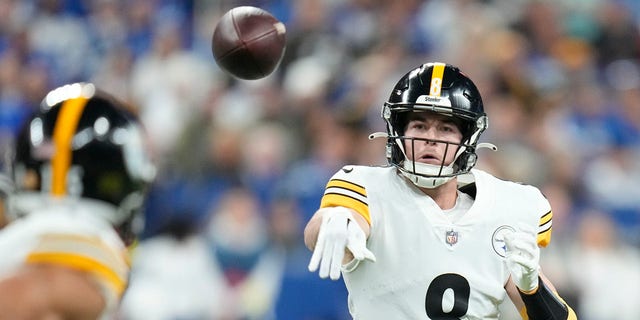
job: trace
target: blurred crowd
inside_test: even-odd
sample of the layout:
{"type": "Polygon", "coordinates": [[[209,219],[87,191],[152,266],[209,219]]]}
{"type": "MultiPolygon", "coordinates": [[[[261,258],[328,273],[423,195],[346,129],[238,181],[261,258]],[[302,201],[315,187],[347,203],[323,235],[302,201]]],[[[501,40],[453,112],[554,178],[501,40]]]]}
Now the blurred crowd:
{"type": "Polygon", "coordinates": [[[542,266],[583,320],[640,319],[640,309],[635,292],[640,280],[640,2],[633,0],[272,0],[256,1],[158,0],[0,0],[0,151],[6,152],[22,122],[52,87],[85,80],[123,99],[141,116],[150,136],[160,175],[150,194],[141,241],[133,254],[132,284],[123,304],[122,319],[348,319],[346,292],[343,283],[321,280],[306,270],[310,254],[302,242],[302,228],[318,206],[327,180],[344,164],[386,165],[383,139],[368,140],[369,133],[384,130],[380,109],[396,81],[407,71],[427,60],[456,64],[479,86],[491,124],[481,139],[498,145],[498,152],[480,151],[479,167],[500,177],[538,186],[549,199],[555,212],[551,247],[543,251],[542,266]],[[216,22],[231,6],[252,5],[268,10],[287,26],[287,49],[281,65],[270,77],[254,81],[238,81],[218,69],[211,55],[211,36],[216,22]]]}

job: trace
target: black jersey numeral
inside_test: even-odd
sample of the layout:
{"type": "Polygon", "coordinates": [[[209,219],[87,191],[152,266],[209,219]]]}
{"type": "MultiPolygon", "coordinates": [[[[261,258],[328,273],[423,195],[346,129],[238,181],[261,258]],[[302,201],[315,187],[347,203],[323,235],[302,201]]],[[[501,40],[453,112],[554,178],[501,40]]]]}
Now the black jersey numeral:
{"type": "Polygon", "coordinates": [[[437,276],[430,284],[427,290],[425,301],[425,308],[428,318],[435,320],[446,320],[459,319],[467,313],[470,295],[470,286],[468,281],[462,276],[458,274],[448,273],[437,276]],[[443,300],[444,294],[447,289],[452,289],[454,296],[454,303],[452,309],[446,313],[443,309],[443,300]]]}

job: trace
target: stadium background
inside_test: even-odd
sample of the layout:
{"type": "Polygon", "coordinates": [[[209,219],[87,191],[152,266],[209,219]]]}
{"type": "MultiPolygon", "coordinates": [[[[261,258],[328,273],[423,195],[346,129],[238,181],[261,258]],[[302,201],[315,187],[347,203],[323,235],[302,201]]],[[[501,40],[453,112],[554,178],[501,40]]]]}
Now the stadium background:
{"type": "Polygon", "coordinates": [[[426,61],[442,61],[460,66],[480,87],[491,124],[481,140],[497,144],[499,152],[480,151],[480,167],[504,178],[532,184],[542,189],[554,208],[554,237],[550,248],[543,251],[543,268],[583,319],[640,319],[636,290],[640,275],[640,2],[632,0],[476,0],[432,0],[428,1],[338,0],[208,1],[188,0],[0,0],[0,148],[4,153],[22,121],[52,87],[75,81],[90,81],[131,103],[147,125],[161,173],[149,200],[143,242],[168,234],[194,233],[212,246],[211,255],[228,284],[217,289],[225,300],[211,301],[211,308],[227,309],[227,319],[347,319],[346,292],[341,282],[322,281],[305,270],[310,254],[302,245],[302,228],[316,208],[328,178],[344,164],[385,164],[383,143],[366,139],[370,132],[385,130],[378,112],[396,80],[408,70],[426,61]],[[228,8],[239,5],[255,5],[270,11],[287,25],[288,48],[280,68],[270,77],[257,81],[237,81],[220,72],[211,57],[210,38],[216,21],[228,8]],[[275,252],[278,266],[256,280],[257,286],[241,286],[263,256],[275,252]],[[273,290],[260,290],[260,280],[271,280],[273,290]]]}

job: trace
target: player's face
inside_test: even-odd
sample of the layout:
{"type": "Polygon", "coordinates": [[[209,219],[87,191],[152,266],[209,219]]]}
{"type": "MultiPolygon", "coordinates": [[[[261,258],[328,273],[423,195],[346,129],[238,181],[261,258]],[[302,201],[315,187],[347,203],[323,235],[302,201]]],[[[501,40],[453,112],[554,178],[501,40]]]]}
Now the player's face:
{"type": "Polygon", "coordinates": [[[449,165],[454,160],[456,152],[462,139],[462,133],[451,117],[449,117],[430,112],[413,112],[410,117],[404,135],[408,137],[418,138],[423,140],[409,139],[405,139],[404,142],[407,158],[419,162],[436,165],[449,165]]]}

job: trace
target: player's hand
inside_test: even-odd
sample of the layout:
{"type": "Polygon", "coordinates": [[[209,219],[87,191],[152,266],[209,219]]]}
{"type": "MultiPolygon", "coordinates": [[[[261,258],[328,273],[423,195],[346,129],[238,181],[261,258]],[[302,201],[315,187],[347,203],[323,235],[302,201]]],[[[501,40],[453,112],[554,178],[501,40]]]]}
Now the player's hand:
{"type": "Polygon", "coordinates": [[[504,239],[506,247],[506,254],[505,258],[513,280],[520,291],[527,292],[532,291],[538,287],[539,265],[540,250],[537,244],[537,239],[535,230],[524,226],[520,226],[521,229],[512,233],[505,234],[504,239]]]}
{"type": "Polygon", "coordinates": [[[332,207],[324,209],[321,226],[319,232],[317,241],[308,267],[309,271],[314,272],[319,269],[319,275],[322,279],[329,277],[333,280],[339,279],[343,260],[345,253],[345,249],[349,249],[356,260],[360,261],[366,259],[375,261],[375,257],[372,252],[366,248],[366,236],[363,230],[354,219],[350,210],[343,207],[332,207]]]}

